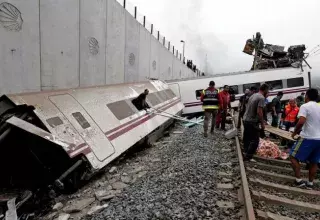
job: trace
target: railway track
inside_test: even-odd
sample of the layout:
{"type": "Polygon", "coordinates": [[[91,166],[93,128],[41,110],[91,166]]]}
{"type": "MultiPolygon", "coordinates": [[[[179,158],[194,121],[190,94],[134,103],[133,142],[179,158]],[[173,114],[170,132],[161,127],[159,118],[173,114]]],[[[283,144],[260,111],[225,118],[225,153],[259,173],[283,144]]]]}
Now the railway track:
{"type": "MultiPolygon", "coordinates": [[[[309,220],[320,219],[320,187],[319,180],[315,181],[315,186],[312,190],[304,188],[295,188],[293,183],[295,179],[291,164],[289,160],[268,159],[256,156],[253,158],[258,162],[243,162],[240,142],[241,132],[236,138],[236,142],[241,174],[242,188],[241,186],[242,196],[242,202],[244,206],[244,218],[248,220],[260,219],[293,220],[309,220]]],[[[301,167],[301,172],[304,178],[307,178],[308,174],[308,170],[306,170],[304,164],[301,167]]]]}

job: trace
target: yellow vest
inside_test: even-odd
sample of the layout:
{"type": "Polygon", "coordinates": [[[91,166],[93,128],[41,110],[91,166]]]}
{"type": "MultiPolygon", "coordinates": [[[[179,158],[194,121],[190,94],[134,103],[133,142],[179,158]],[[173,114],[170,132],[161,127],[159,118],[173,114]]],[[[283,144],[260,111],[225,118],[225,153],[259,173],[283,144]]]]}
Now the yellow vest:
{"type": "MultiPolygon", "coordinates": [[[[204,105],[202,106],[203,110],[211,109],[215,110],[219,109],[219,106],[217,105],[204,105]]],[[[219,88],[218,90],[217,88],[218,94],[220,92],[219,88]]],[[[203,90],[203,94],[205,95],[205,90],[203,90]]]]}

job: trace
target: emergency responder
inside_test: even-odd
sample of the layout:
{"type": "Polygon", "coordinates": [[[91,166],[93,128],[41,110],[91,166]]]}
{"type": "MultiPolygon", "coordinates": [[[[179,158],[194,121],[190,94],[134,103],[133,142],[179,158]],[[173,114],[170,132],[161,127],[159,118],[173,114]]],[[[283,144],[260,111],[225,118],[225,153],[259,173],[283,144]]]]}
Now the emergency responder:
{"type": "Polygon", "coordinates": [[[209,86],[205,91],[204,89],[201,95],[201,100],[203,103],[203,108],[205,117],[204,122],[204,137],[206,137],[208,136],[207,132],[208,132],[209,121],[210,117],[212,117],[211,122],[211,133],[213,133],[214,129],[215,121],[218,109],[219,109],[219,90],[215,88],[215,83],[214,81],[210,81],[209,86]]]}
{"type": "Polygon", "coordinates": [[[284,113],[285,117],[284,118],[284,122],[285,130],[288,131],[291,127],[295,127],[297,119],[297,118],[299,111],[299,107],[297,105],[295,100],[290,98],[289,103],[285,108],[285,112],[284,113]]]}
{"type": "Polygon", "coordinates": [[[216,118],[216,126],[217,130],[220,126],[221,123],[221,128],[224,132],[225,131],[225,127],[227,112],[228,108],[231,109],[230,97],[229,90],[229,86],[227,85],[226,84],[223,88],[223,92],[222,90],[219,94],[219,109],[218,114],[216,118]]]}

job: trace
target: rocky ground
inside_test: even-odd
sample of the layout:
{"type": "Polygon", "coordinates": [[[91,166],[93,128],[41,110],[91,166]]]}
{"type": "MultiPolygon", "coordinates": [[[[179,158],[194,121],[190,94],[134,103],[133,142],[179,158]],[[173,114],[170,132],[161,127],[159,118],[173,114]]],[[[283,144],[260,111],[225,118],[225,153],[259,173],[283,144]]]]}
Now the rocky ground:
{"type": "Polygon", "coordinates": [[[204,139],[201,127],[184,128],[177,125],[169,134],[150,147],[129,152],[107,168],[107,172],[101,175],[74,195],[68,196],[62,196],[56,199],[56,203],[53,208],[54,211],[42,219],[81,219],[85,220],[114,219],[230,219],[239,219],[240,204],[238,203],[237,192],[240,182],[238,168],[238,160],[236,156],[234,140],[225,140],[224,132],[218,131],[212,136],[204,139]]]}

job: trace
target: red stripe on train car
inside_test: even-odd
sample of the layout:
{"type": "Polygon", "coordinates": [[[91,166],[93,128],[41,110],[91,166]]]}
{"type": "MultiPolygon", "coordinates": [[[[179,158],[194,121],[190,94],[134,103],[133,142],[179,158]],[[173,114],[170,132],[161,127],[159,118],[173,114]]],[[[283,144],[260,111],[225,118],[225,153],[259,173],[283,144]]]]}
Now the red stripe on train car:
{"type": "MultiPolygon", "coordinates": [[[[128,132],[138,126],[142,124],[156,116],[158,116],[155,114],[151,114],[153,115],[149,115],[136,122],[131,124],[123,129],[109,136],[108,137],[109,140],[112,141],[122,135],[128,132]]],[[[160,109],[163,111],[164,111],[175,105],[180,102],[180,100],[176,100],[170,104],[160,109]]]]}

